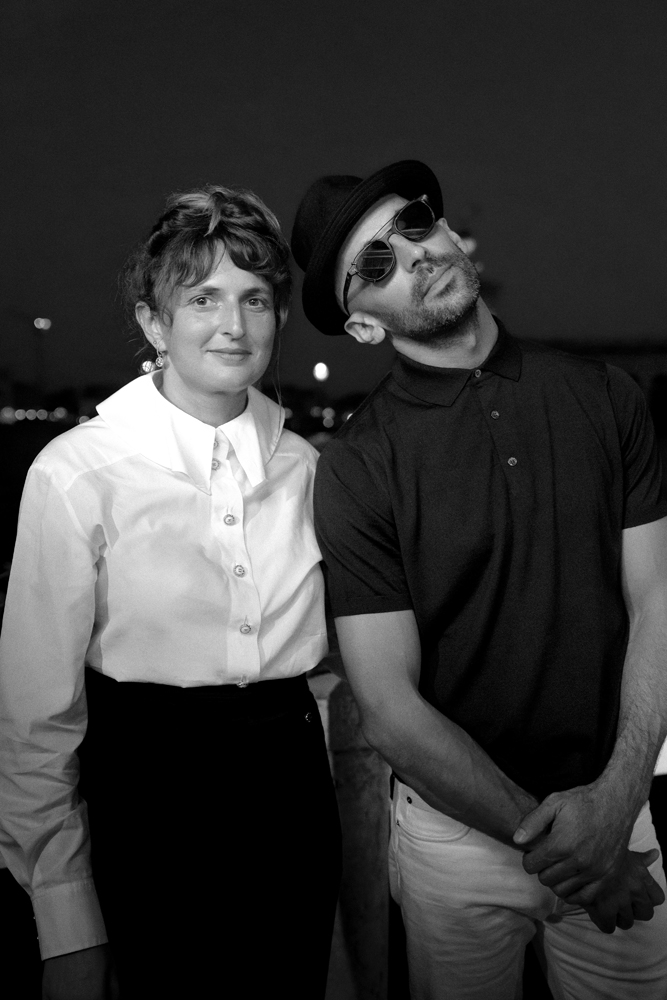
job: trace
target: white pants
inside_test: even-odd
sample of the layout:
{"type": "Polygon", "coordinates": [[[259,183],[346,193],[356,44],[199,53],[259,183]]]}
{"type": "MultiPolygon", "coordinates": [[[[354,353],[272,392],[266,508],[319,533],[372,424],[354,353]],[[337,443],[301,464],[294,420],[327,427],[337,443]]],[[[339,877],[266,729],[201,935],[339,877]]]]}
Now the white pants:
{"type": "MultiPolygon", "coordinates": [[[[393,800],[389,867],[392,896],[401,908],[406,931],[411,1000],[520,1000],[525,945],[537,933],[537,944],[547,962],[549,986],[556,1000],[667,1000],[667,902],[657,908],[651,922],[636,922],[630,930],[616,929],[612,935],[602,934],[583,909],[563,903],[533,875],[524,873],[521,853],[433,809],[409,788],[396,780],[393,800]]],[[[647,803],[637,820],[630,843],[631,850],[644,851],[658,846],[647,803]]],[[[660,859],[649,870],[664,890],[666,886],[660,859]]]]}

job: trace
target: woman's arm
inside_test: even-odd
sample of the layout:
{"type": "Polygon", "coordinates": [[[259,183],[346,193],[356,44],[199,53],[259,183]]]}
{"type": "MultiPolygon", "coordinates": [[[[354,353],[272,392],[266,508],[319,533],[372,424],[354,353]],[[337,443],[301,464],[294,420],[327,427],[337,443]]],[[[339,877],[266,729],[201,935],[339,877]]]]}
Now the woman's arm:
{"type": "Polygon", "coordinates": [[[93,625],[97,551],[80,524],[64,490],[37,462],[29,473],[22,501],[0,645],[0,837],[3,853],[15,878],[31,894],[43,958],[104,944],[107,938],[91,875],[85,808],[77,797],[78,765],[76,750],[86,730],[84,660],[93,625]]]}

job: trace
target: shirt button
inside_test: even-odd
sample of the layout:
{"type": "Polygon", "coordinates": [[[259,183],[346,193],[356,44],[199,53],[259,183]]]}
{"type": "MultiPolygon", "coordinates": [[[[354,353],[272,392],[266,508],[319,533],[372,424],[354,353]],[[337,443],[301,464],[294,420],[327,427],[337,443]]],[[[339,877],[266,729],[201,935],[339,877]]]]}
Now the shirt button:
{"type": "Polygon", "coordinates": [[[249,624],[245,623],[240,627],[240,632],[243,634],[249,634],[251,631],[251,627],[249,624]]]}
{"type": "Polygon", "coordinates": [[[498,419],[500,415],[498,410],[492,410],[490,415],[492,419],[498,419]]]}
{"type": "Polygon", "coordinates": [[[236,520],[235,516],[231,514],[227,514],[223,519],[224,523],[227,525],[233,525],[236,521],[236,520]]]}
{"type": "Polygon", "coordinates": [[[246,572],[245,568],[241,565],[237,563],[234,567],[233,573],[238,577],[244,576],[246,572]]]}
{"type": "Polygon", "coordinates": [[[244,675],[238,683],[237,681],[237,687],[241,688],[245,688],[248,684],[248,680],[246,676],[244,675]]]}
{"type": "Polygon", "coordinates": [[[212,470],[216,470],[220,467],[220,463],[217,459],[213,459],[211,466],[212,470]]]}
{"type": "Polygon", "coordinates": [[[507,464],[513,467],[517,465],[517,461],[518,461],[516,457],[511,457],[507,460],[507,464]]]}
{"type": "Polygon", "coordinates": [[[474,372],[474,376],[477,378],[481,377],[482,372],[480,369],[476,369],[474,372]]]}
{"type": "Polygon", "coordinates": [[[412,798],[409,796],[406,797],[408,803],[411,804],[412,804],[412,798]]]}

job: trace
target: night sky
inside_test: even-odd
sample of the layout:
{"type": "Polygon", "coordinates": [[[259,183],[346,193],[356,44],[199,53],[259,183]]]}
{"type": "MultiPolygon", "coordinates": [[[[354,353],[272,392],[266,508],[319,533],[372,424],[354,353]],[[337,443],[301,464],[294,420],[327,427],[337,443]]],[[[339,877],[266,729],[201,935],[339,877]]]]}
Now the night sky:
{"type": "MultiPolygon", "coordinates": [[[[473,231],[487,278],[501,286],[490,304],[517,335],[561,341],[667,342],[667,218],[665,188],[667,177],[667,18],[665,3],[577,2],[414,2],[266,0],[258,2],[175,0],[3,0],[1,69],[4,153],[0,364],[16,379],[30,382],[34,373],[33,317],[48,316],[54,323],[46,338],[46,377],[50,388],[93,383],[123,384],[137,371],[117,299],[116,276],[129,249],[151,227],[168,193],[210,182],[250,186],[275,210],[289,236],[298,201],[311,181],[325,173],[366,173],[407,156],[425,160],[441,179],[449,223],[473,231]]],[[[363,348],[348,338],[325,338],[308,325],[301,311],[298,291],[285,335],[281,381],[313,386],[312,367],[324,360],[332,371],[327,390],[333,395],[370,389],[389,364],[391,348],[363,348]]]]}

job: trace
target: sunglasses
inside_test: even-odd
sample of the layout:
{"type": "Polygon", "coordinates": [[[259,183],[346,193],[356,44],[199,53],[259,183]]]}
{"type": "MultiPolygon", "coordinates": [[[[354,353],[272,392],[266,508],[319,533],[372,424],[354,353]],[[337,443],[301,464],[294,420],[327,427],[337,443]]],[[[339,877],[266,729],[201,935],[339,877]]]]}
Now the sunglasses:
{"type": "Polygon", "coordinates": [[[357,275],[365,281],[375,283],[387,277],[394,269],[396,262],[395,252],[389,241],[389,237],[395,233],[412,242],[417,242],[427,237],[433,229],[436,221],[434,213],[428,202],[427,196],[423,195],[402,207],[359,252],[354,259],[347,273],[342,295],[345,312],[349,315],[347,297],[352,277],[357,275]]]}

